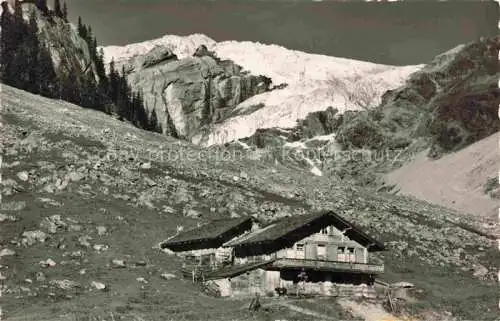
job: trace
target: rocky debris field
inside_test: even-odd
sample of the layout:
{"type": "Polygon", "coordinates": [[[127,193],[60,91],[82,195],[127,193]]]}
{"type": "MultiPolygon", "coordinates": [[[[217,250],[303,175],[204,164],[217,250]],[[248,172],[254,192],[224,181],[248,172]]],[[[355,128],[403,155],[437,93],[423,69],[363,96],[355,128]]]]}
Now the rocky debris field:
{"type": "MultiPolygon", "coordinates": [[[[47,99],[3,86],[2,95],[2,135],[3,153],[0,216],[0,272],[5,279],[3,311],[6,315],[14,317],[33,315],[52,320],[57,316],[92,311],[103,316],[110,312],[124,318],[136,315],[152,321],[165,316],[189,319],[243,320],[256,317],[247,315],[245,302],[217,300],[206,296],[193,284],[177,277],[180,260],[157,249],[159,243],[176,232],[178,225],[187,228],[214,218],[252,215],[263,220],[333,208],[388,244],[389,251],[385,254],[386,278],[391,281],[405,280],[413,283],[422,291],[417,303],[406,307],[415,315],[431,310],[469,319],[480,313],[487,317],[496,315],[496,273],[500,258],[494,242],[495,226],[462,216],[457,212],[416,200],[339,183],[335,178],[318,177],[283,164],[256,159],[252,153],[219,147],[206,149],[150,132],[145,132],[100,113],[62,102],[47,99]]],[[[258,317],[264,319],[277,316],[293,319],[295,312],[270,310],[258,317]]]]}

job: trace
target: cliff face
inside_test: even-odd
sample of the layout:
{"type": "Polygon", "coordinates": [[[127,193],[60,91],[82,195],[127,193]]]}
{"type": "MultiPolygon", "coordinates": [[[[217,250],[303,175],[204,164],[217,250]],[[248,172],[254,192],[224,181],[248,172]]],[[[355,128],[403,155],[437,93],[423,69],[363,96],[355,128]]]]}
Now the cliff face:
{"type": "Polygon", "coordinates": [[[170,50],[164,47],[157,46],[144,55],[139,55],[120,63],[128,74],[128,79],[133,89],[142,91],[146,107],[150,113],[155,112],[163,133],[177,137],[189,140],[205,127],[210,125],[227,117],[238,104],[254,95],[268,91],[271,80],[263,76],[254,76],[242,71],[241,67],[228,60],[220,60],[211,53],[207,51],[205,47],[200,47],[193,56],[179,60],[170,50]]]}
{"type": "Polygon", "coordinates": [[[433,61],[421,70],[411,75],[404,86],[385,93],[380,106],[371,112],[362,112],[343,124],[339,129],[338,138],[342,145],[359,147],[366,146],[371,148],[390,147],[388,148],[407,146],[413,139],[420,138],[427,139],[431,157],[438,157],[444,153],[458,150],[498,131],[500,124],[497,113],[500,98],[497,83],[500,74],[498,58],[499,38],[495,37],[457,47],[436,57],[433,61]]]}
{"type": "MultiPolygon", "coordinates": [[[[24,19],[28,21],[31,10],[36,13],[36,18],[39,31],[39,40],[49,48],[56,72],[59,76],[78,75],[91,72],[96,76],[95,67],[92,61],[87,44],[84,39],[79,36],[76,27],[72,24],[52,14],[49,16],[45,15],[31,2],[25,2],[22,5],[24,19]]],[[[9,8],[13,13],[13,1],[8,1],[9,8]]]]}
{"type": "Polygon", "coordinates": [[[93,72],[96,77],[96,82],[98,79],[95,70],[95,66],[91,59],[87,43],[79,36],[75,26],[57,17],[53,17],[49,20],[43,16],[41,12],[37,11],[39,31],[40,39],[47,45],[50,50],[56,71],[60,75],[68,75],[72,73],[78,75],[93,72]]]}

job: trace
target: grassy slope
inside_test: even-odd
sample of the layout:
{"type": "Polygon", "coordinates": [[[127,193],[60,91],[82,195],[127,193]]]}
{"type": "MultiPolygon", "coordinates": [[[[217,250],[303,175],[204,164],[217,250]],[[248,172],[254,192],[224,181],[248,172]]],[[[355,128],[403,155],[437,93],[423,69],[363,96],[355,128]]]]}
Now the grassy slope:
{"type": "Polygon", "coordinates": [[[161,273],[177,273],[180,261],[153,248],[158,242],[174,233],[177,225],[192,226],[199,220],[225,216],[232,212],[241,214],[278,215],[285,213],[300,214],[312,208],[339,208],[343,214],[387,242],[391,250],[386,255],[386,280],[414,282],[422,291],[420,301],[405,308],[416,314],[423,310],[448,311],[464,319],[494,320],[496,316],[497,288],[493,273],[500,262],[500,254],[492,249],[494,242],[459,226],[471,226],[476,223],[449,210],[414,200],[337,185],[329,178],[315,176],[247,157],[216,159],[216,150],[207,150],[149,132],[144,132],[99,113],[61,102],[52,101],[4,86],[2,90],[2,116],[7,125],[2,129],[5,142],[3,172],[3,182],[16,180],[18,193],[10,186],[5,186],[1,212],[18,217],[18,222],[1,222],[0,245],[16,251],[16,255],[1,257],[2,274],[7,276],[3,307],[4,313],[16,320],[54,320],[61,315],[80,314],[107,316],[111,312],[128,320],[169,320],[273,320],[278,319],[305,320],[309,317],[275,307],[256,315],[251,315],[246,311],[247,301],[223,301],[205,296],[191,282],[178,279],[163,280],[161,273]],[[68,225],[79,224],[81,231],[59,230],[44,243],[26,247],[16,245],[23,231],[38,230],[41,219],[58,213],[68,225]],[[63,189],[50,192],[58,180],[70,172],[83,174],[79,182],[71,182],[63,189]],[[176,152],[184,151],[184,158],[174,161],[149,155],[148,150],[156,151],[160,149],[176,152]],[[51,286],[49,280],[68,279],[78,282],[82,286],[74,290],[60,290],[51,286]],[[480,281],[472,277],[470,271],[478,262],[490,269],[489,280],[480,281]],[[100,281],[109,286],[109,291],[90,291],[91,281],[100,281]],[[127,268],[115,269],[108,266],[112,259],[126,259],[127,268]],[[35,170],[27,183],[17,178],[16,172],[35,170]],[[50,258],[58,262],[54,268],[41,268],[38,262],[50,258]],[[186,218],[182,212],[189,209],[195,210],[202,216],[198,219],[186,218]],[[89,235],[91,248],[81,247],[78,237],[89,235]],[[92,248],[96,244],[106,244],[110,249],[100,253],[92,248]],[[109,232],[103,236],[97,235],[97,226],[106,226],[109,232]],[[46,281],[37,281],[35,275],[40,270],[46,275],[46,281]],[[151,162],[151,169],[141,169],[140,162],[151,162]],[[243,169],[249,178],[234,180],[243,169]],[[82,257],[71,257],[71,252],[82,251],[82,257]],[[60,203],[53,205],[39,198],[47,198],[60,203]],[[147,266],[134,266],[140,260],[147,261],[147,266]],[[140,276],[148,280],[147,285],[137,281],[140,276]],[[168,205],[172,213],[161,210],[168,205]],[[104,155],[112,155],[112,160],[105,160],[104,155]],[[33,279],[33,284],[24,282],[26,278],[33,279]],[[204,157],[192,157],[201,152],[204,157]]]}

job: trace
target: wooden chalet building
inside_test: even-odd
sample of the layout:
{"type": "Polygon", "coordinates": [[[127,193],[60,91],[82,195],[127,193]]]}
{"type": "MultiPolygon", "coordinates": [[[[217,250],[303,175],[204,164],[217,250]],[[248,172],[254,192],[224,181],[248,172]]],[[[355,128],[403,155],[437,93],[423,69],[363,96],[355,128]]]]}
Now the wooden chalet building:
{"type": "Polygon", "coordinates": [[[254,220],[249,217],[240,218],[215,220],[200,226],[180,233],[165,241],[161,244],[161,248],[166,248],[185,258],[187,267],[204,267],[213,269],[222,265],[232,264],[232,249],[223,247],[223,244],[256,228],[254,220]]]}
{"type": "MultiPolygon", "coordinates": [[[[164,243],[165,247],[180,253],[194,255],[198,252],[204,254],[212,253],[210,261],[194,260],[196,268],[190,268],[201,272],[203,281],[209,281],[217,286],[222,296],[252,295],[257,292],[263,295],[276,294],[279,290],[295,294],[301,287],[301,291],[333,296],[339,284],[372,286],[376,275],[384,272],[384,264],[372,262],[371,253],[385,250],[384,245],[364,232],[358,227],[333,212],[325,212],[289,217],[273,222],[262,228],[253,228],[251,219],[215,221],[202,227],[185,232],[164,243]],[[216,254],[225,252],[225,256],[216,254]],[[206,229],[202,234],[197,234],[206,229]],[[197,235],[197,240],[192,239],[197,235]]],[[[191,265],[187,264],[188,270],[191,265]]]]}

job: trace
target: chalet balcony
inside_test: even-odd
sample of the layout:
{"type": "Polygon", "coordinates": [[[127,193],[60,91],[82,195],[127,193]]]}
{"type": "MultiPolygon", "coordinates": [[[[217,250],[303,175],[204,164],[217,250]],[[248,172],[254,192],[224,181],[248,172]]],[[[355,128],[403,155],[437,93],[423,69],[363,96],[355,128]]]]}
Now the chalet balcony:
{"type": "Polygon", "coordinates": [[[276,268],[302,269],[300,268],[308,269],[328,271],[350,272],[365,273],[382,273],[384,270],[384,265],[382,264],[359,263],[353,262],[345,262],[335,261],[302,259],[280,258],[272,261],[271,267],[276,268]]]}

